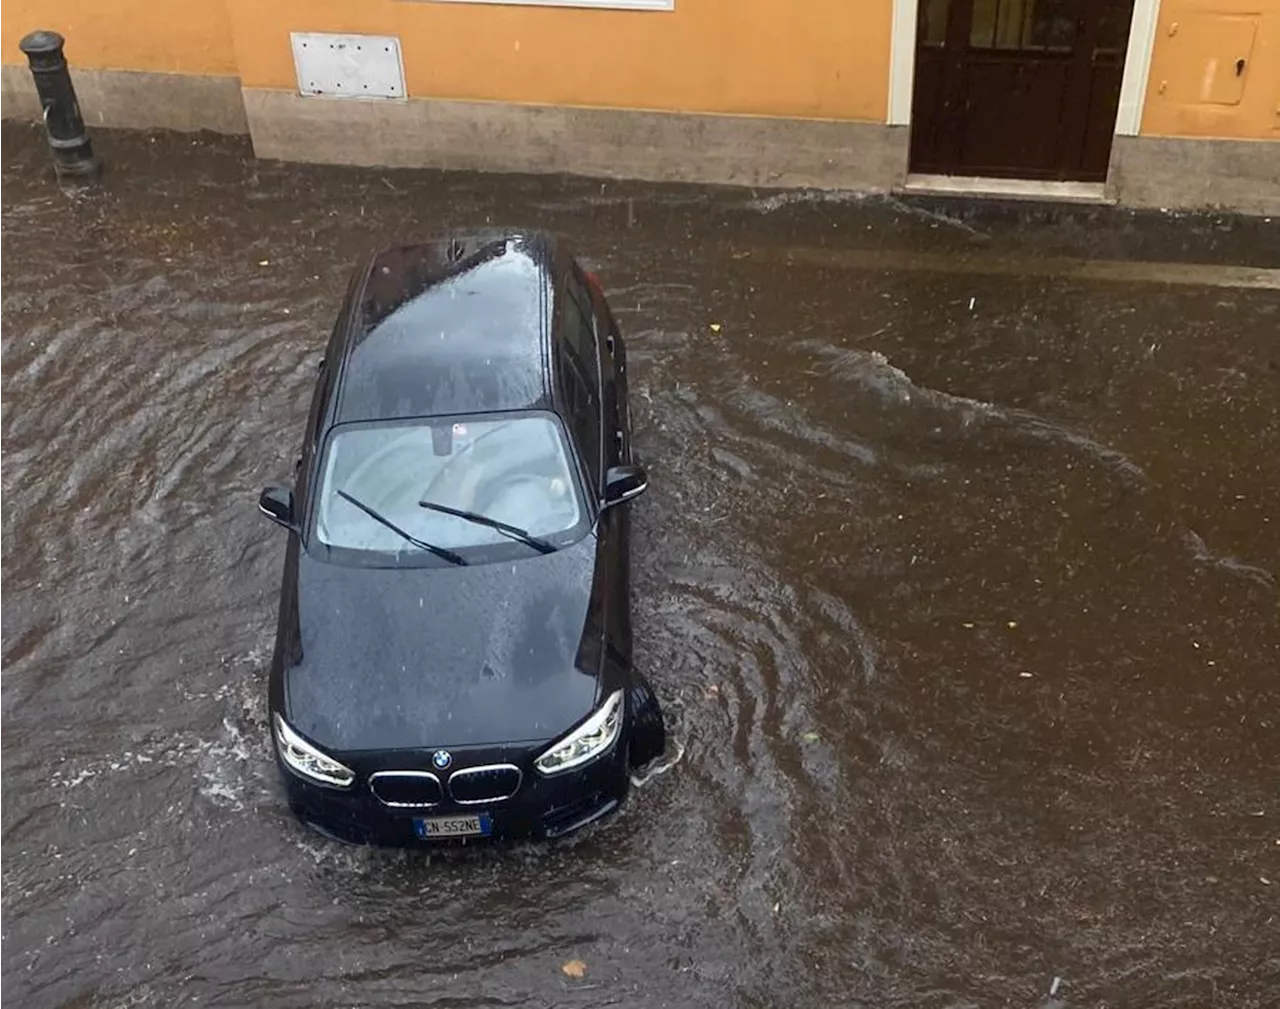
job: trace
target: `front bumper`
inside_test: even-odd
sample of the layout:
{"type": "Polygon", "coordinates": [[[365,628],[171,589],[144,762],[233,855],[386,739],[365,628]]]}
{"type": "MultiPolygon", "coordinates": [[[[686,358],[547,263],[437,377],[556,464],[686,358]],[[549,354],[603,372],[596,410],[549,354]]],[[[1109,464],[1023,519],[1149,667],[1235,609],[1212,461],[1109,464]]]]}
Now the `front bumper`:
{"type": "MultiPolygon", "coordinates": [[[[445,797],[439,804],[424,808],[391,808],[379,800],[370,789],[368,776],[376,770],[431,770],[430,752],[385,755],[356,762],[357,779],[349,789],[339,790],[307,782],[281,763],[281,771],[292,810],[301,820],[323,834],[348,843],[429,848],[492,840],[561,837],[613,813],[627,797],[630,781],[628,762],[626,728],[611,750],[593,762],[555,776],[541,776],[532,767],[532,753],[511,761],[524,771],[519,790],[509,798],[488,803],[462,806],[445,797]],[[473,815],[487,812],[493,825],[488,837],[420,839],[415,832],[413,822],[418,817],[473,815]]],[[[455,750],[453,772],[494,761],[494,750],[455,750]]]]}

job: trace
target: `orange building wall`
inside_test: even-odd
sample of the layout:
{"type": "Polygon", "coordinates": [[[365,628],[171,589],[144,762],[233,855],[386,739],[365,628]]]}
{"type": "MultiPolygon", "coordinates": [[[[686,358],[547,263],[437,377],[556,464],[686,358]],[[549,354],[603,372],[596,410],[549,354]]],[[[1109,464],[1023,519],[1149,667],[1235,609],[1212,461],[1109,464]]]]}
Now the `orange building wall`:
{"type": "Polygon", "coordinates": [[[1157,25],[1141,129],[1142,135],[1219,137],[1247,139],[1280,138],[1280,0],[1163,0],[1157,25]],[[1236,75],[1236,60],[1246,59],[1244,73],[1236,75]]]}
{"type": "Polygon", "coordinates": [[[226,0],[240,72],[245,87],[296,89],[289,39],[290,30],[390,34],[400,37],[409,96],[520,102],[883,121],[887,110],[891,0],[676,0],[675,11],[629,11],[388,0],[226,0]]]}
{"type": "Polygon", "coordinates": [[[148,0],[6,0],[0,7],[0,49],[5,64],[26,64],[18,45],[23,36],[34,29],[56,30],[67,38],[67,57],[73,66],[91,69],[114,69],[233,76],[237,73],[227,9],[223,0],[194,0],[162,2],[148,0]]]}
{"type": "MultiPolygon", "coordinates": [[[[400,37],[409,96],[763,115],[884,122],[887,111],[892,0],[678,0],[672,12],[628,11],[395,0],[203,0],[178,4],[146,0],[7,0],[0,8],[0,50],[5,64],[23,64],[17,41],[33,28],[51,28],[68,36],[68,56],[75,67],[240,77],[246,88],[296,89],[289,35],[294,30],[391,34],[400,37]]],[[[1280,138],[1280,0],[1162,0],[1142,121],[1143,136],[1280,138]],[[1248,70],[1238,82],[1231,67],[1247,47],[1248,70]]]]}

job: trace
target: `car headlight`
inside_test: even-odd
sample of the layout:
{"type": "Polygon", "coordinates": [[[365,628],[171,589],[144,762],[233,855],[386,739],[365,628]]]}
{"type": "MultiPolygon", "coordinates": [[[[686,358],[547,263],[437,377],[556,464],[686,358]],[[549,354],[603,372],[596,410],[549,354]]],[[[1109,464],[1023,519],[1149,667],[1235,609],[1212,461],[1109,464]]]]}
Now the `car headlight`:
{"type": "Polygon", "coordinates": [[[577,728],[558,741],[536,759],[535,766],[542,774],[553,774],[579,766],[601,755],[611,747],[620,733],[624,712],[624,692],[620,689],[608,697],[601,707],[577,728]]]}
{"type": "Polygon", "coordinates": [[[309,743],[294,731],[278,713],[274,715],[274,734],[277,747],[283,761],[294,771],[305,778],[338,788],[348,788],[354,780],[355,774],[351,769],[330,757],[309,743]]]}

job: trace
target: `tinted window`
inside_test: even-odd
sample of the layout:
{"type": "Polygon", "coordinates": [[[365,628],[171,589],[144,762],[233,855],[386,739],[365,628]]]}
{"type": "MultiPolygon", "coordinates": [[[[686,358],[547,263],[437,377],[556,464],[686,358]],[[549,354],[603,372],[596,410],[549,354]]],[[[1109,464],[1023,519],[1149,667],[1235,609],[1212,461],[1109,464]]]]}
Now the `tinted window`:
{"type": "Polygon", "coordinates": [[[591,393],[598,398],[599,390],[599,362],[589,294],[572,280],[567,289],[568,296],[565,300],[564,333],[571,351],[580,363],[588,380],[591,393]]]}
{"type": "Polygon", "coordinates": [[[561,302],[562,389],[571,417],[574,432],[585,458],[593,487],[599,489],[601,450],[599,357],[590,315],[581,305],[590,304],[589,300],[578,301],[572,284],[561,302]]]}

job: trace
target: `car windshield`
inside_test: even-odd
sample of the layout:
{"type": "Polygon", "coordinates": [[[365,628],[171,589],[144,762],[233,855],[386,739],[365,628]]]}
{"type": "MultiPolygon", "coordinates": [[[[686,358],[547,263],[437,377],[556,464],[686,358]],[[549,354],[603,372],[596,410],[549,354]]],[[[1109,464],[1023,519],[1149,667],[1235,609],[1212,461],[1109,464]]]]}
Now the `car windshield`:
{"type": "Polygon", "coordinates": [[[509,533],[512,528],[543,542],[542,547],[561,546],[577,538],[584,515],[562,426],[552,414],[532,413],[418,419],[337,426],[328,438],[315,511],[314,540],[325,548],[374,555],[396,555],[397,564],[407,555],[436,556],[423,544],[474,562],[478,547],[481,560],[532,555],[535,550],[509,533]],[[475,519],[449,513],[469,512],[475,519]]]}

